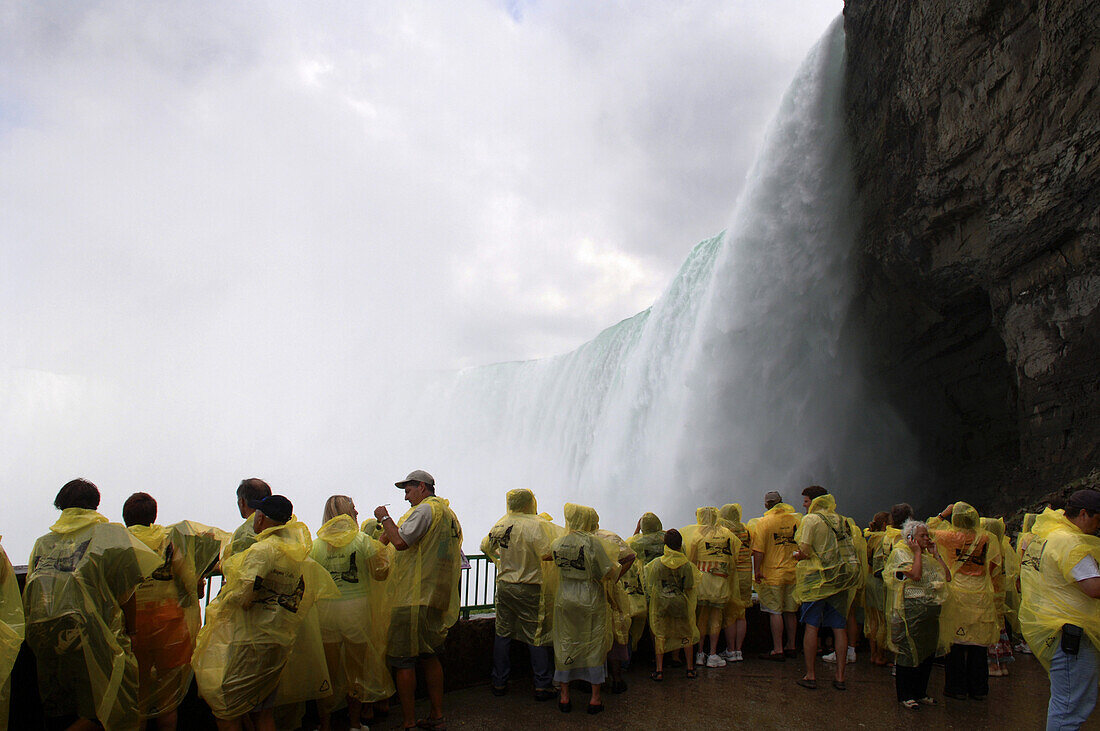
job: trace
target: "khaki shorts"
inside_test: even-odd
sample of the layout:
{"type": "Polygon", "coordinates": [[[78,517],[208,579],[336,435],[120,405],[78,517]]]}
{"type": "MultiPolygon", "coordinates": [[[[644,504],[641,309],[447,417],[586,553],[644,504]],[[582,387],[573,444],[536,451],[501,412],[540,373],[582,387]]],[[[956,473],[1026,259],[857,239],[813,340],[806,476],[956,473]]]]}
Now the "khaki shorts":
{"type": "Polygon", "coordinates": [[[770,614],[777,614],[796,611],[798,606],[793,596],[794,584],[773,585],[760,584],[756,587],[761,611],[770,614]]]}

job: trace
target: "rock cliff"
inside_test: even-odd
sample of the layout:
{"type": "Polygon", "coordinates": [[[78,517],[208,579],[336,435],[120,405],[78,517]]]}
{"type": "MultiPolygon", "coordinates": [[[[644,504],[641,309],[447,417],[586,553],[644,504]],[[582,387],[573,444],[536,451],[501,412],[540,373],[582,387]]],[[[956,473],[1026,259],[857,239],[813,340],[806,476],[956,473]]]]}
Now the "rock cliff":
{"type": "Polygon", "coordinates": [[[1092,0],[1038,1],[1032,0],[846,0],[844,12],[848,54],[846,105],[863,216],[857,257],[862,291],[855,312],[857,330],[866,335],[869,366],[922,441],[939,490],[1000,512],[1088,473],[1100,463],[1100,56],[1100,4],[1092,0]]]}

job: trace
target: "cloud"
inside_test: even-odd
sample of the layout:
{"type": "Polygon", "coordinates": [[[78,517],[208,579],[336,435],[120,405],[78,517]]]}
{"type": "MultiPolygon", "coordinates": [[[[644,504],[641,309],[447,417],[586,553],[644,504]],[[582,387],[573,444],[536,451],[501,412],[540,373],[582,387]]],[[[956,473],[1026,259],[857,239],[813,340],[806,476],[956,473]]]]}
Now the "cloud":
{"type": "MultiPolygon", "coordinates": [[[[544,2],[235,4],[11,3],[0,10],[0,304],[1,367],[65,374],[127,395],[101,434],[78,446],[83,455],[109,444],[164,457],[182,472],[213,433],[226,439],[217,456],[205,476],[283,466],[279,447],[333,437],[331,421],[348,403],[367,403],[387,372],[411,368],[450,368],[564,352],[651,303],[696,242],[722,229],[780,94],[808,48],[842,7],[840,1],[755,3],[545,3],[544,2]],[[278,420],[249,439],[236,434],[242,415],[278,420]],[[134,427],[167,428],[146,412],[170,413],[172,439],[150,437],[134,427]]],[[[311,444],[310,456],[333,461],[333,473],[353,462],[353,447],[311,444]]],[[[18,459],[11,480],[35,479],[18,459]]]]}

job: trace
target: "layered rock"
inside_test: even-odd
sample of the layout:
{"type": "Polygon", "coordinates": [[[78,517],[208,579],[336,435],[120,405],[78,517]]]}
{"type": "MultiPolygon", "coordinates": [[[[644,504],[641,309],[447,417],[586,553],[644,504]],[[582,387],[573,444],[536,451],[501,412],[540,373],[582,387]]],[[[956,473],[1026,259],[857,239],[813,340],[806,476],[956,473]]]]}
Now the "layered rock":
{"type": "Polygon", "coordinates": [[[1087,0],[1052,2],[992,0],[846,0],[847,119],[853,143],[855,171],[863,208],[858,256],[862,289],[856,312],[858,326],[867,334],[871,367],[918,435],[941,489],[994,510],[1050,491],[1100,465],[1100,75],[1100,4],[1087,0]]]}

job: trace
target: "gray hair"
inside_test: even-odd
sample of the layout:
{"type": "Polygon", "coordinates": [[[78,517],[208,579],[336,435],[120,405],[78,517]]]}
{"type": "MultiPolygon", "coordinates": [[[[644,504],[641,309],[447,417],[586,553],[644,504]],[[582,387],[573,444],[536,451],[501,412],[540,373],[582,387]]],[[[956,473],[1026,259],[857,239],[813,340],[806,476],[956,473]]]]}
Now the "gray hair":
{"type": "Polygon", "coordinates": [[[927,524],[923,521],[921,521],[910,518],[905,521],[901,528],[902,537],[907,541],[914,539],[917,528],[923,527],[927,530],[927,524]]]}

